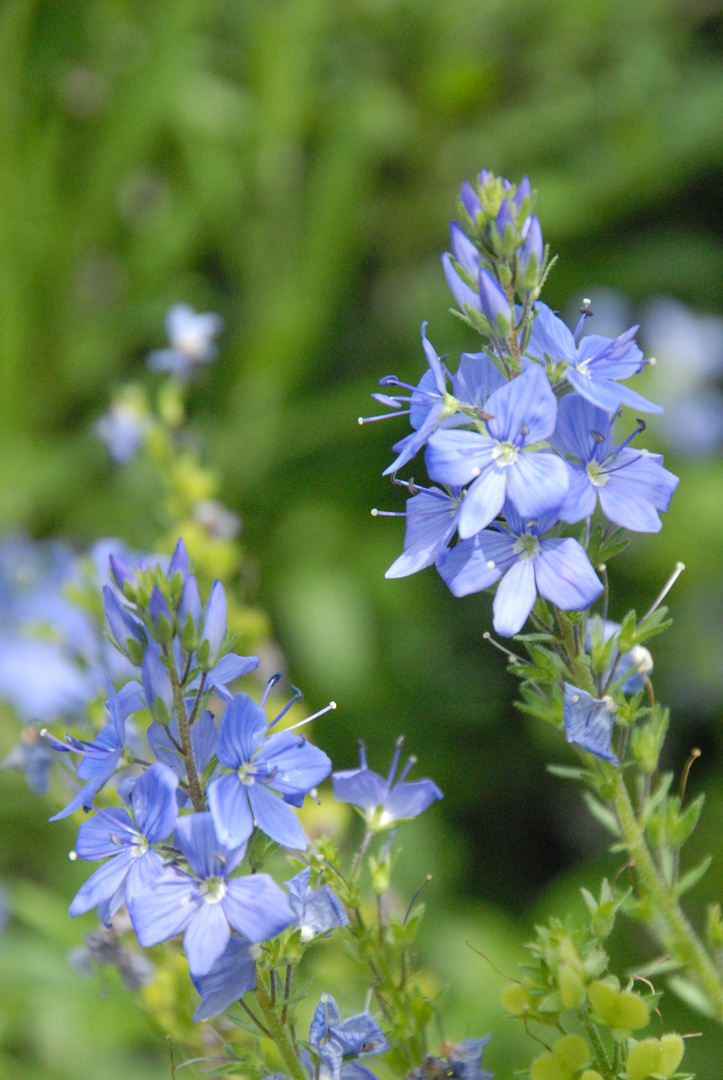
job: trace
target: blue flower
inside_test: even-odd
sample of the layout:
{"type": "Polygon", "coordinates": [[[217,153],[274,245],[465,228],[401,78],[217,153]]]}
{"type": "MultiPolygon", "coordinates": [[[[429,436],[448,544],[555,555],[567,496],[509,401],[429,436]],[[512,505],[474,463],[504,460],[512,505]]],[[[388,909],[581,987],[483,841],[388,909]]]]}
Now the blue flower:
{"type": "Polygon", "coordinates": [[[53,757],[44,738],[41,737],[40,732],[34,724],[28,723],[24,727],[15,745],[0,763],[0,771],[13,769],[23,774],[30,790],[38,794],[45,794],[48,786],[48,773],[53,757]]]}
{"type": "Polygon", "coordinates": [[[607,696],[600,700],[593,698],[590,694],[565,682],[564,687],[564,720],[567,742],[576,744],[613,765],[619,765],[619,760],[610,748],[617,706],[611,697],[607,696]]]}
{"type": "Polygon", "coordinates": [[[77,916],[97,906],[100,920],[107,924],[120,906],[163,872],[163,859],[149,846],[168,838],[175,828],[177,816],[176,793],[179,778],[165,765],[155,762],[136,780],[129,797],[134,819],[123,809],[115,808],[100,811],[80,826],[75,851],[78,857],[88,860],[108,859],[83,885],[70,905],[70,916],[77,916]]]}
{"type": "Polygon", "coordinates": [[[166,326],[170,348],[152,351],[148,358],[148,365],[151,370],[171,373],[180,378],[188,378],[196,365],[209,363],[216,358],[217,350],[213,338],[223,330],[223,321],[219,315],[212,313],[197,313],[187,304],[177,304],[170,309],[166,317],[166,326]]]}
{"type": "Polygon", "coordinates": [[[404,739],[400,738],[397,742],[390,770],[386,779],[368,769],[364,744],[360,742],[360,768],[332,773],[334,795],[339,801],[351,803],[359,809],[369,830],[376,832],[389,829],[399,822],[416,817],[430,806],[433,801],[443,798],[443,794],[432,780],[426,779],[408,783],[404,780],[417,759],[413,756],[409,758],[398,779],[394,780],[404,739]]]}
{"type": "Polygon", "coordinates": [[[396,578],[409,575],[433,564],[446,547],[457,527],[461,500],[459,494],[449,495],[437,488],[421,489],[415,487],[416,494],[408,500],[406,514],[373,510],[372,514],[376,516],[405,516],[407,520],[403,552],[386,572],[386,578],[396,578]]]}
{"type": "Polygon", "coordinates": [[[519,516],[508,501],[504,510],[507,526],[497,525],[459,543],[437,562],[438,571],[454,595],[463,596],[489,588],[501,579],[493,604],[493,624],[497,633],[509,637],[521,630],[536,600],[537,592],[563,610],[586,610],[604,590],[582,546],[573,538],[543,538],[543,534],[555,524],[558,515],[548,515],[528,521],[519,516]]]}
{"type": "MultiPolygon", "coordinates": [[[[627,652],[621,654],[618,660],[617,643],[613,645],[608,669],[603,675],[603,683],[607,681],[614,665],[615,667],[615,681],[618,686],[620,678],[626,674],[630,675],[621,685],[622,691],[627,694],[635,694],[644,688],[645,682],[644,675],[648,675],[652,672],[654,664],[651,654],[645,646],[637,645],[627,652]]],[[[621,625],[609,620],[597,619],[588,621],[586,633],[585,647],[588,652],[592,650],[596,623],[599,628],[597,632],[602,643],[608,642],[610,638],[619,633],[621,625]]]]}
{"type": "Polygon", "coordinates": [[[577,394],[568,394],[559,404],[556,428],[552,442],[558,451],[576,456],[578,462],[568,462],[569,478],[568,494],[558,516],[564,521],[574,523],[591,515],[599,498],[601,508],[610,521],[634,531],[659,532],[662,526],[658,511],[666,512],[679,478],[664,468],[662,455],[632,449],[625,444],[613,448],[611,438],[612,417],[577,394]]]}
{"type": "Polygon", "coordinates": [[[208,788],[208,802],[219,840],[230,847],[245,842],[251,834],[255,823],[268,836],[285,847],[305,849],[306,841],[295,813],[289,804],[300,807],[304,797],[330,773],[331,763],[327,755],[290,729],[268,734],[276,719],[270,725],[263,710],[244,694],[234,696],[223,714],[219,728],[218,758],[220,766],[231,771],[212,780],[208,788]]]}
{"type": "Polygon", "coordinates": [[[290,903],[296,919],[297,927],[301,933],[301,941],[307,942],[317,935],[348,924],[349,920],[340,901],[327,884],[316,890],[312,889],[309,883],[310,868],[306,867],[293,878],[284,882],[289,894],[290,903]]]}
{"type": "MultiPolygon", "coordinates": [[[[147,730],[148,741],[157,759],[169,767],[186,784],[187,776],[183,758],[178,751],[180,743],[177,721],[175,716],[167,726],[154,721],[147,730]]],[[[191,728],[191,746],[197,774],[200,777],[217,752],[218,738],[212,715],[205,709],[199,715],[191,728]]],[[[177,794],[179,805],[184,807],[190,801],[184,791],[179,790],[177,794]]],[[[186,703],[189,710],[193,707],[191,698],[186,703]]]]}
{"type": "Polygon", "coordinates": [[[231,936],[225,949],[206,975],[191,975],[192,982],[202,999],[192,1016],[194,1022],[212,1018],[219,1015],[232,1004],[238,1001],[249,991],[256,988],[256,961],[261,951],[258,945],[252,945],[237,936],[231,936]]]}
{"type": "MultiPolygon", "coordinates": [[[[426,336],[427,322],[422,325],[422,342],[429,368],[416,387],[402,382],[395,376],[385,376],[379,383],[384,386],[397,386],[411,390],[411,396],[378,394],[372,395],[377,401],[398,410],[404,402],[409,404],[409,409],[386,415],[408,415],[414,431],[392,447],[399,454],[392,464],[384,471],[383,475],[394,473],[413,458],[432,432],[441,424],[445,426],[454,422],[453,418],[458,411],[458,402],[448,391],[446,385],[446,372],[441,360],[426,336]]],[[[385,417],[381,417],[360,418],[360,424],[385,417]]],[[[467,423],[465,417],[456,422],[467,423]]]]}
{"type": "Polygon", "coordinates": [[[461,538],[471,537],[490,523],[501,510],[507,497],[517,512],[526,518],[534,518],[558,508],[567,495],[568,477],[565,463],[551,451],[523,452],[525,448],[549,437],[554,432],[557,409],[556,400],[542,368],[532,367],[490,394],[486,407],[493,417],[486,422],[488,435],[467,431],[436,431],[429,440],[426,455],[427,468],[432,479],[457,488],[470,484],[460,511],[458,531],[461,538]]]}
{"type": "Polygon", "coordinates": [[[184,946],[193,975],[207,975],[227,947],[233,929],[251,943],[259,943],[274,937],[294,921],[286,895],[267,874],[260,873],[240,878],[229,878],[245,855],[246,844],[230,849],[217,842],[210,813],[193,813],[178,820],[175,832],[175,844],[188,864],[189,872],[170,868],[143,890],[130,898],[129,913],[139,941],[145,948],[184,932],[184,946]]]}
{"type": "Polygon", "coordinates": [[[128,683],[121,695],[117,694],[108,679],[108,699],[106,707],[110,715],[110,722],[105,725],[92,744],[68,735],[62,741],[44,731],[45,736],[52,748],[64,752],[70,751],[82,755],[82,760],[77,769],[77,779],[88,781],[67,806],[48,820],[53,821],[67,817],[81,807],[90,808],[93,798],[115,771],[121,761],[125,744],[125,719],[140,707],[139,693],[141,689],[138,683],[128,683]]]}
{"type": "Polygon", "coordinates": [[[345,1072],[345,1059],[384,1053],[389,1050],[389,1044],[368,1010],[343,1020],[335,1000],[330,995],[322,994],[310,1026],[309,1045],[322,1063],[322,1069],[328,1070],[328,1080],[352,1080],[352,1076],[373,1076],[367,1070],[359,1066],[352,1072],[345,1072]]]}
{"type": "Polygon", "coordinates": [[[126,464],[134,458],[144,445],[149,429],[148,415],[131,399],[122,398],[112,403],[107,413],[95,423],[94,430],[97,437],[106,447],[111,459],[121,465],[126,464]]]}
{"type": "Polygon", "coordinates": [[[641,371],[644,355],[634,342],[637,325],[615,339],[592,334],[577,340],[586,315],[580,321],[575,336],[566,326],[543,302],[535,304],[536,315],[526,353],[544,363],[547,357],[555,364],[564,363],[568,365],[565,377],[575,390],[593,404],[612,415],[623,404],[642,411],[663,412],[663,408],[651,402],[632,389],[620,385],[616,380],[625,379],[641,371]]]}

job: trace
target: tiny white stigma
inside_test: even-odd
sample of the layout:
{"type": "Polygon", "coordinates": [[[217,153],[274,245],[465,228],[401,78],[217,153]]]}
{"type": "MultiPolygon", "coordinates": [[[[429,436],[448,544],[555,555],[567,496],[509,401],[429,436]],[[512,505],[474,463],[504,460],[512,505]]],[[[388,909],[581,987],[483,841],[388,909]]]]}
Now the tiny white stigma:
{"type": "Polygon", "coordinates": [[[603,563],[599,564],[598,569],[601,572],[605,572],[607,569],[606,563],[603,563]]]}
{"type": "Polygon", "coordinates": [[[657,363],[657,359],[654,357],[652,357],[648,359],[648,364],[654,367],[657,363]]]}
{"type": "Polygon", "coordinates": [[[605,695],[602,700],[605,704],[607,711],[613,714],[617,712],[618,706],[610,695],[605,695]]]}
{"type": "Polygon", "coordinates": [[[68,853],[68,857],[70,861],[76,861],[78,857],[76,850],[72,850],[68,853]]]}
{"type": "Polygon", "coordinates": [[[40,730],[40,733],[41,737],[46,737],[48,733],[46,728],[45,727],[40,730]]]}
{"type": "Polygon", "coordinates": [[[364,421],[364,418],[360,416],[359,418],[358,416],[358,423],[359,425],[363,425],[364,421]]]}
{"type": "Polygon", "coordinates": [[[486,563],[487,568],[489,569],[493,569],[496,567],[496,563],[492,560],[488,560],[486,563]]]}
{"type": "Polygon", "coordinates": [[[579,694],[574,694],[572,697],[572,702],[575,703],[579,702],[580,698],[579,694]]]}
{"type": "Polygon", "coordinates": [[[377,516],[378,514],[378,510],[375,508],[370,511],[370,512],[372,516],[377,516]]]}
{"type": "Polygon", "coordinates": [[[593,301],[589,298],[583,298],[582,304],[586,306],[591,306],[592,302],[593,301]]]}
{"type": "Polygon", "coordinates": [[[330,710],[334,710],[337,708],[337,704],[335,701],[331,701],[329,705],[330,710]]]}
{"type": "Polygon", "coordinates": [[[317,799],[318,797],[318,792],[317,788],[313,787],[315,788],[310,789],[309,794],[312,798],[317,799]]]}

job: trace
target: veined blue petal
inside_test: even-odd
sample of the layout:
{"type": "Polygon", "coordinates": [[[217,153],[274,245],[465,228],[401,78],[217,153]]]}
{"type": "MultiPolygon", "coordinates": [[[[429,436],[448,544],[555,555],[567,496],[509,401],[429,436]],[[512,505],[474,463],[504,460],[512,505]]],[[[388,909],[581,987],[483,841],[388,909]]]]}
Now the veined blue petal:
{"type": "Polygon", "coordinates": [[[199,878],[206,879],[216,875],[216,855],[218,844],[211,813],[203,812],[184,816],[178,819],[175,832],[175,843],[187,861],[192,870],[199,878]]]}
{"type": "Polygon", "coordinates": [[[386,572],[385,577],[392,578],[406,576],[432,564],[443,550],[456,529],[456,519],[460,503],[459,499],[449,496],[440,491],[434,494],[421,490],[418,494],[407,500],[407,520],[405,538],[405,550],[386,572]]]}
{"type": "Polygon", "coordinates": [[[500,582],[493,603],[493,625],[496,632],[502,636],[511,637],[522,629],[536,600],[534,560],[522,561],[518,559],[509,569],[500,582]]]}
{"type": "MultiPolygon", "coordinates": [[[[441,361],[436,351],[427,338],[426,333],[427,322],[422,322],[421,332],[423,348],[438,393],[444,394],[446,390],[446,383],[445,376],[441,361]]],[[[414,408],[414,402],[412,402],[412,412],[414,408]]]]}
{"type": "MultiPolygon", "coordinates": [[[[230,653],[222,657],[220,661],[209,671],[206,677],[206,685],[214,687],[223,700],[231,701],[233,696],[227,689],[227,684],[245,675],[258,667],[259,657],[242,657],[236,654],[230,653]]],[[[200,675],[189,688],[191,689],[200,684],[200,675]]]]}
{"type": "Polygon", "coordinates": [[[332,773],[332,778],[334,794],[337,800],[350,803],[360,808],[365,814],[371,812],[385,800],[389,790],[388,784],[382,777],[368,769],[355,769],[332,773]]]}
{"type": "MultiPolygon", "coordinates": [[[[459,597],[478,592],[490,587],[498,580],[505,568],[486,548],[487,541],[493,539],[496,535],[490,530],[484,530],[471,538],[460,542],[442,559],[437,564],[438,571],[452,593],[459,597]]],[[[508,557],[512,558],[512,548],[514,540],[501,534],[496,534],[506,544],[508,557]]]]}
{"type": "Polygon", "coordinates": [[[121,757],[121,748],[107,756],[102,768],[77,794],[65,808],[48,819],[50,821],[61,820],[82,807],[90,808],[94,797],[100,789],[113,773],[121,757]]]}
{"type": "Polygon", "coordinates": [[[99,811],[80,825],[75,849],[78,857],[90,861],[112,857],[118,854],[122,844],[134,842],[137,834],[128,814],[124,809],[114,807],[99,811]]]}
{"type": "Polygon", "coordinates": [[[173,870],[166,870],[162,876],[151,883],[146,889],[129,899],[128,907],[132,923],[140,944],[145,947],[160,943],[184,931],[201,902],[198,893],[198,885],[194,880],[173,870]]]}
{"type": "Polygon", "coordinates": [[[99,905],[113,896],[124,881],[129,871],[134,858],[130,849],[120,850],[116,847],[116,855],[104,863],[91,875],[78,892],[71,903],[68,913],[73,917],[86,912],[99,905]]]}
{"type": "Polygon", "coordinates": [[[596,378],[593,372],[588,373],[579,371],[574,368],[569,368],[566,373],[567,379],[577,392],[589,401],[611,414],[615,412],[621,404],[646,412],[663,413],[664,409],[648,400],[633,390],[607,378],[596,378]]]}
{"type": "Polygon", "coordinates": [[[517,377],[494,392],[487,401],[486,411],[495,415],[487,423],[488,433],[499,442],[509,442],[519,447],[533,444],[547,438],[555,429],[557,410],[557,401],[544,371],[540,366],[534,365],[517,377]]]}
{"type": "Polygon", "coordinates": [[[145,853],[133,858],[125,883],[125,894],[126,902],[129,903],[131,898],[138,894],[163,875],[165,869],[163,861],[157,852],[149,848],[145,853]]]}
{"type": "Polygon", "coordinates": [[[218,736],[212,714],[207,710],[203,710],[196,720],[191,730],[191,742],[194,759],[198,775],[202,774],[206,767],[217,753],[218,743],[218,736]]]}
{"type": "Polygon", "coordinates": [[[532,452],[520,453],[507,470],[508,477],[507,494],[509,500],[524,519],[538,518],[548,513],[558,510],[563,505],[568,491],[569,475],[566,463],[550,451],[541,450],[532,452]]]}
{"type": "Polygon", "coordinates": [[[228,704],[223,714],[220,725],[218,747],[218,755],[220,763],[227,767],[235,769],[250,761],[266,732],[268,724],[264,711],[245,694],[239,694],[228,704]]]}
{"type": "Polygon", "coordinates": [[[228,774],[212,779],[207,790],[207,799],[219,842],[228,847],[234,847],[247,841],[253,830],[253,819],[248,801],[248,789],[235,774],[228,774]]]}
{"type": "Polygon", "coordinates": [[[473,536],[487,526],[501,510],[504,504],[509,470],[498,467],[493,461],[470,486],[462,503],[459,514],[458,531],[460,538],[465,539],[473,536]]]}
{"type": "Polygon", "coordinates": [[[328,1036],[330,1025],[341,1020],[341,1015],[335,999],[330,995],[323,993],[316,1009],[310,1025],[309,1040],[312,1046],[318,1047],[328,1036]]]}
{"type": "Polygon", "coordinates": [[[383,1033],[368,1011],[329,1024],[330,1037],[339,1044],[344,1055],[365,1056],[383,1053],[389,1050],[389,1045],[383,1033]]]}
{"type": "Polygon", "coordinates": [[[531,356],[543,362],[547,356],[554,362],[565,360],[571,364],[575,363],[577,356],[577,350],[573,335],[569,329],[561,319],[555,315],[549,307],[539,300],[534,306],[535,316],[532,326],[530,339],[526,352],[531,356]]]}
{"type": "Polygon", "coordinates": [[[604,515],[612,522],[633,531],[656,533],[662,529],[662,523],[657,511],[652,504],[639,496],[635,489],[636,485],[626,485],[623,469],[620,473],[614,473],[609,476],[607,484],[597,490],[604,515]]]}
{"type": "Polygon", "coordinates": [[[573,454],[584,466],[592,461],[603,462],[611,451],[611,418],[608,412],[596,406],[577,393],[565,395],[559,403],[555,432],[550,441],[554,448],[563,454],[573,454]]]}
{"type": "Polygon", "coordinates": [[[559,518],[568,523],[576,523],[592,515],[595,509],[599,489],[595,488],[591,482],[583,466],[567,462],[568,478],[569,483],[566,497],[562,507],[558,511],[559,518]]]}
{"type": "Polygon", "coordinates": [[[131,802],[136,822],[139,829],[151,843],[156,843],[167,838],[174,830],[177,818],[176,792],[178,788],[179,778],[170,768],[160,762],[156,762],[150,766],[136,782],[131,795],[131,802]]]}
{"type": "Polygon", "coordinates": [[[436,800],[443,798],[443,794],[436,784],[428,778],[417,781],[401,783],[393,786],[389,795],[384,802],[380,823],[382,825],[415,817],[424,811],[436,800]]]}
{"type": "Polygon", "coordinates": [[[619,765],[618,759],[610,748],[616,706],[610,699],[598,700],[583,690],[565,682],[564,703],[564,718],[567,742],[574,743],[614,765],[619,765]]]}
{"type": "Polygon", "coordinates": [[[269,735],[254,760],[258,763],[266,763],[274,767],[275,773],[267,785],[284,795],[292,795],[309,792],[325,779],[331,771],[331,762],[327,755],[297,732],[285,730],[269,735]]]}
{"type": "Polygon", "coordinates": [[[462,403],[478,407],[484,407],[491,394],[506,383],[505,378],[485,353],[462,353],[460,359],[460,365],[452,380],[454,396],[462,403]]]}
{"type": "Polygon", "coordinates": [[[582,546],[574,539],[551,539],[540,540],[540,552],[535,560],[535,575],[539,592],[547,600],[555,604],[563,610],[586,610],[602,592],[603,588],[582,546]]]}
{"type": "Polygon", "coordinates": [[[254,819],[261,831],[281,845],[296,850],[306,850],[307,843],[295,812],[284,800],[262,785],[255,784],[248,787],[248,796],[254,819]]]}
{"type": "Polygon", "coordinates": [[[239,1000],[249,991],[255,989],[256,950],[236,936],[232,936],[224,951],[207,974],[200,976],[191,974],[192,981],[202,999],[191,1018],[196,1022],[218,1016],[229,1006],[239,1000]]]}
{"type": "Polygon", "coordinates": [[[227,881],[227,893],[222,902],[230,925],[251,943],[258,943],[270,940],[295,921],[286,893],[266,874],[261,873],[239,878],[234,878],[227,881]]]}
{"type": "Polygon", "coordinates": [[[438,429],[428,440],[425,458],[428,472],[432,479],[453,487],[462,487],[470,481],[491,462],[495,444],[493,440],[475,432],[438,429]]]}
{"type": "Polygon", "coordinates": [[[224,951],[230,938],[230,930],[221,901],[211,902],[203,900],[186,928],[183,942],[191,972],[196,975],[204,975],[208,973],[224,951]]]}

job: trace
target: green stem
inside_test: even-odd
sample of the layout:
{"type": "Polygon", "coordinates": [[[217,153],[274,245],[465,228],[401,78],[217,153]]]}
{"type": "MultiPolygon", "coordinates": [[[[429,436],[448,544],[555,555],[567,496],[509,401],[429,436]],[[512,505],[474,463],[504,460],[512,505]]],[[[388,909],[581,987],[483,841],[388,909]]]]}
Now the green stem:
{"type": "Polygon", "coordinates": [[[174,668],[169,671],[172,685],[174,698],[174,708],[188,783],[188,789],[194,810],[202,813],[205,809],[203,796],[200,783],[196,769],[191,740],[190,724],[188,720],[183,692],[174,668]]]}
{"type": "Polygon", "coordinates": [[[286,1025],[281,1023],[276,1011],[272,1006],[264,974],[257,969],[257,984],[255,992],[259,1008],[263,1016],[265,1024],[293,1080],[308,1080],[308,1076],[298,1056],[294,1042],[286,1025]]]}
{"type": "Polygon", "coordinates": [[[682,911],[676,899],[661,877],[646,843],[643,831],[636,817],[622,773],[618,771],[615,780],[614,802],[620,827],[643,890],[650,897],[654,909],[664,927],[666,948],[696,975],[718,1020],[723,1022],[723,987],[714,963],[682,911]]]}
{"type": "Polygon", "coordinates": [[[594,1050],[596,1058],[596,1063],[597,1067],[609,1076],[611,1075],[611,1067],[609,1058],[597,1027],[592,1021],[586,1020],[584,1024],[585,1031],[594,1050]]]}

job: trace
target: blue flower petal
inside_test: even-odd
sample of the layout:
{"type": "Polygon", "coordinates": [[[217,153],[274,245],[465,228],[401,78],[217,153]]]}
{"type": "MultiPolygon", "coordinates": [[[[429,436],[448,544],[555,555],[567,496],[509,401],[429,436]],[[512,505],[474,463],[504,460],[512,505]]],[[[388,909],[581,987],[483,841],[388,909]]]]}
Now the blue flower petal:
{"type": "Polygon", "coordinates": [[[174,830],[177,818],[176,792],[178,788],[179,780],[176,774],[164,764],[156,762],[147,769],[135,784],[130,798],[136,822],[139,829],[150,843],[156,843],[167,838],[174,830]]]}
{"type": "Polygon", "coordinates": [[[510,442],[517,446],[529,445],[547,438],[554,431],[557,411],[556,399],[543,369],[535,365],[493,393],[487,401],[487,411],[495,415],[487,423],[487,431],[498,442],[510,442]]]}
{"type": "Polygon", "coordinates": [[[458,533],[461,539],[470,538],[483,529],[493,520],[502,509],[505,499],[509,470],[498,467],[496,462],[492,462],[470,486],[460,508],[458,528],[458,533]]]}
{"type": "Polygon", "coordinates": [[[191,972],[196,975],[206,975],[224,951],[230,938],[230,930],[224,910],[222,901],[210,902],[203,900],[186,929],[183,942],[191,972]]]}
{"type": "Polygon", "coordinates": [[[266,732],[268,724],[264,711],[245,694],[238,694],[227,706],[222,717],[219,731],[218,754],[219,762],[226,767],[236,769],[250,761],[266,732]]]}
{"type": "Polygon", "coordinates": [[[337,800],[350,803],[358,807],[365,813],[371,813],[378,806],[382,804],[389,791],[388,783],[378,774],[367,769],[355,769],[332,773],[332,779],[334,795],[337,800]]]}
{"type": "Polygon", "coordinates": [[[307,843],[295,812],[289,805],[262,785],[255,784],[248,787],[248,796],[254,819],[261,831],[281,845],[296,850],[306,850],[307,843]]]}
{"type": "Polygon", "coordinates": [[[78,892],[71,903],[68,913],[73,917],[86,912],[99,905],[113,896],[124,881],[134,860],[132,852],[128,849],[118,852],[118,853],[102,865],[91,875],[78,892]]]}
{"type": "Polygon", "coordinates": [[[252,943],[264,942],[276,936],[295,921],[286,893],[266,874],[260,873],[241,878],[235,878],[227,881],[227,893],[222,902],[230,925],[252,943]]]}
{"type": "Polygon", "coordinates": [[[242,783],[237,775],[226,774],[211,781],[208,787],[207,794],[208,803],[219,842],[228,847],[234,847],[247,841],[253,830],[253,819],[248,800],[248,788],[242,783]]]}
{"type": "Polygon", "coordinates": [[[538,590],[545,599],[555,604],[563,610],[586,610],[603,591],[603,585],[599,580],[582,546],[574,539],[553,539],[540,540],[540,552],[535,561],[535,573],[538,590]]]}
{"type": "Polygon", "coordinates": [[[193,871],[201,880],[214,876],[216,869],[216,856],[218,845],[211,813],[203,812],[181,817],[177,823],[175,833],[175,843],[193,871]]]}
{"type": "Polygon", "coordinates": [[[428,778],[417,781],[402,783],[393,786],[391,792],[384,802],[381,818],[380,825],[412,818],[417,816],[429,807],[436,800],[443,798],[443,794],[436,784],[428,778]]]}
{"type": "Polygon", "coordinates": [[[173,937],[184,930],[194,915],[201,901],[198,894],[198,885],[193,879],[174,870],[166,870],[163,876],[152,882],[148,887],[129,899],[128,907],[131,920],[139,942],[145,948],[173,937]]]}
{"type": "Polygon", "coordinates": [[[256,950],[237,937],[232,935],[224,951],[207,974],[202,976],[191,974],[192,981],[202,999],[192,1016],[194,1022],[212,1018],[219,1015],[229,1006],[239,1000],[248,992],[255,989],[256,950]]]}
{"type": "Polygon", "coordinates": [[[80,825],[75,849],[78,857],[90,861],[113,857],[119,853],[119,844],[136,842],[137,833],[127,812],[120,808],[110,808],[98,812],[80,825]]]}
{"type": "Polygon", "coordinates": [[[523,561],[518,559],[509,569],[500,582],[493,603],[493,623],[495,631],[502,636],[511,637],[521,630],[535,602],[536,596],[534,560],[523,561]]]}
{"type": "Polygon", "coordinates": [[[578,744],[584,749],[615,765],[620,763],[610,748],[616,706],[611,699],[597,700],[583,690],[565,683],[564,698],[564,718],[567,742],[578,744]]]}
{"type": "Polygon", "coordinates": [[[552,453],[544,450],[531,453],[520,454],[508,470],[508,498],[523,518],[528,519],[537,518],[552,511],[557,511],[563,504],[568,491],[569,477],[567,466],[563,460],[552,453]]]}

